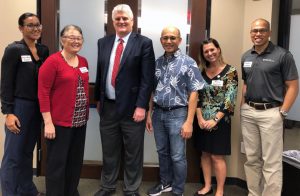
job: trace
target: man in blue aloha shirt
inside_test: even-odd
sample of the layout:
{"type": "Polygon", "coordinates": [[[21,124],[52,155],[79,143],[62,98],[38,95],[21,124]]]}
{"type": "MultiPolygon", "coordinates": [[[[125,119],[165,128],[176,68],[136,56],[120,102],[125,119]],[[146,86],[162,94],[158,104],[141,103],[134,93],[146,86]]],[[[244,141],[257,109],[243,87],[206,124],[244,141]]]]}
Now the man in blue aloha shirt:
{"type": "Polygon", "coordinates": [[[185,152],[186,144],[185,140],[192,136],[193,127],[193,123],[198,97],[197,91],[203,88],[204,82],[196,62],[190,57],[182,53],[178,47],[182,40],[179,29],[170,25],[162,30],[160,41],[166,53],[156,60],[155,86],[149,112],[148,113],[146,127],[149,133],[154,131],[154,135],[159,159],[160,175],[160,182],[155,186],[148,190],[148,195],[153,196],[159,195],[163,192],[167,192],[172,191],[172,196],[183,195],[185,182],[187,174],[187,164],[185,152]]]}

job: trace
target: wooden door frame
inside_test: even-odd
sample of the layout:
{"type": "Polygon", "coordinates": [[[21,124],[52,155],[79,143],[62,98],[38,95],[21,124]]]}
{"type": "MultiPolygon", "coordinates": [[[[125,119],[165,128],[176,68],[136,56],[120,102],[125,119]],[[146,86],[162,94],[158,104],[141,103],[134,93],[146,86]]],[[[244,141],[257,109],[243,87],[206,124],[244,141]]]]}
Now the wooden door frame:
{"type": "Polygon", "coordinates": [[[278,33],[278,37],[277,44],[282,47],[286,49],[289,49],[290,30],[291,20],[292,2],[292,0],[280,0],[279,16],[278,33]]]}

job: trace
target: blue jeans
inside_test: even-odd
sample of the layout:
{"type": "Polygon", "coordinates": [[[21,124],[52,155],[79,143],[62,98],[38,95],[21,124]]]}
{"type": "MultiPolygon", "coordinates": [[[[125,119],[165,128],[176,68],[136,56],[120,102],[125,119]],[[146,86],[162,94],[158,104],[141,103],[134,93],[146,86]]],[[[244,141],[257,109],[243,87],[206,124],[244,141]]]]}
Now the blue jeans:
{"type": "Polygon", "coordinates": [[[160,173],[160,180],[164,185],[168,184],[172,184],[173,193],[180,194],[184,193],[184,187],[187,174],[187,163],[185,153],[185,139],[182,138],[181,133],[181,128],[186,119],[187,115],[187,108],[183,107],[185,108],[181,108],[169,111],[164,111],[158,108],[155,108],[153,114],[152,119],[157,150],[159,159],[160,173]]]}

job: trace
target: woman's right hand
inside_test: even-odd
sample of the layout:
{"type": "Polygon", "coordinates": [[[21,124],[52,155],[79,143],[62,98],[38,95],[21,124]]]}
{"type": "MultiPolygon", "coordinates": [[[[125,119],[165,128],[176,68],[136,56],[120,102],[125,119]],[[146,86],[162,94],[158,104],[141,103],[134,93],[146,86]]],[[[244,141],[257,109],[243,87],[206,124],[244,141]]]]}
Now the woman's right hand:
{"type": "Polygon", "coordinates": [[[198,119],[198,124],[201,129],[205,129],[206,125],[206,121],[202,118],[203,119],[198,119]]]}
{"type": "Polygon", "coordinates": [[[21,125],[19,119],[13,114],[7,114],[5,121],[5,124],[9,130],[13,133],[17,134],[21,131],[20,130],[21,125]]]}
{"type": "Polygon", "coordinates": [[[55,139],[56,135],[55,132],[55,128],[53,123],[47,123],[46,125],[45,123],[44,136],[46,139],[55,139]]]}

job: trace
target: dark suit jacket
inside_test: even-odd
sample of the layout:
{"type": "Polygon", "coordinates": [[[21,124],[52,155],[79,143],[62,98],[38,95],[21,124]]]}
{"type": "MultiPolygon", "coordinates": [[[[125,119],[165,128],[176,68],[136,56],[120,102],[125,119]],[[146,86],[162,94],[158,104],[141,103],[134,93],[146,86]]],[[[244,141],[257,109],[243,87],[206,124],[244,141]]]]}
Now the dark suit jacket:
{"type": "MultiPolygon", "coordinates": [[[[155,59],[152,42],[149,38],[135,33],[131,33],[124,51],[120,64],[115,86],[116,102],[118,117],[122,117],[130,115],[133,115],[135,108],[140,107],[147,110],[150,97],[153,87],[155,68],[155,59]]],[[[98,50],[97,73],[95,87],[95,100],[100,102],[100,115],[103,108],[103,101],[105,97],[106,78],[109,66],[110,57],[116,35],[109,35],[98,40],[98,50]]]]}

